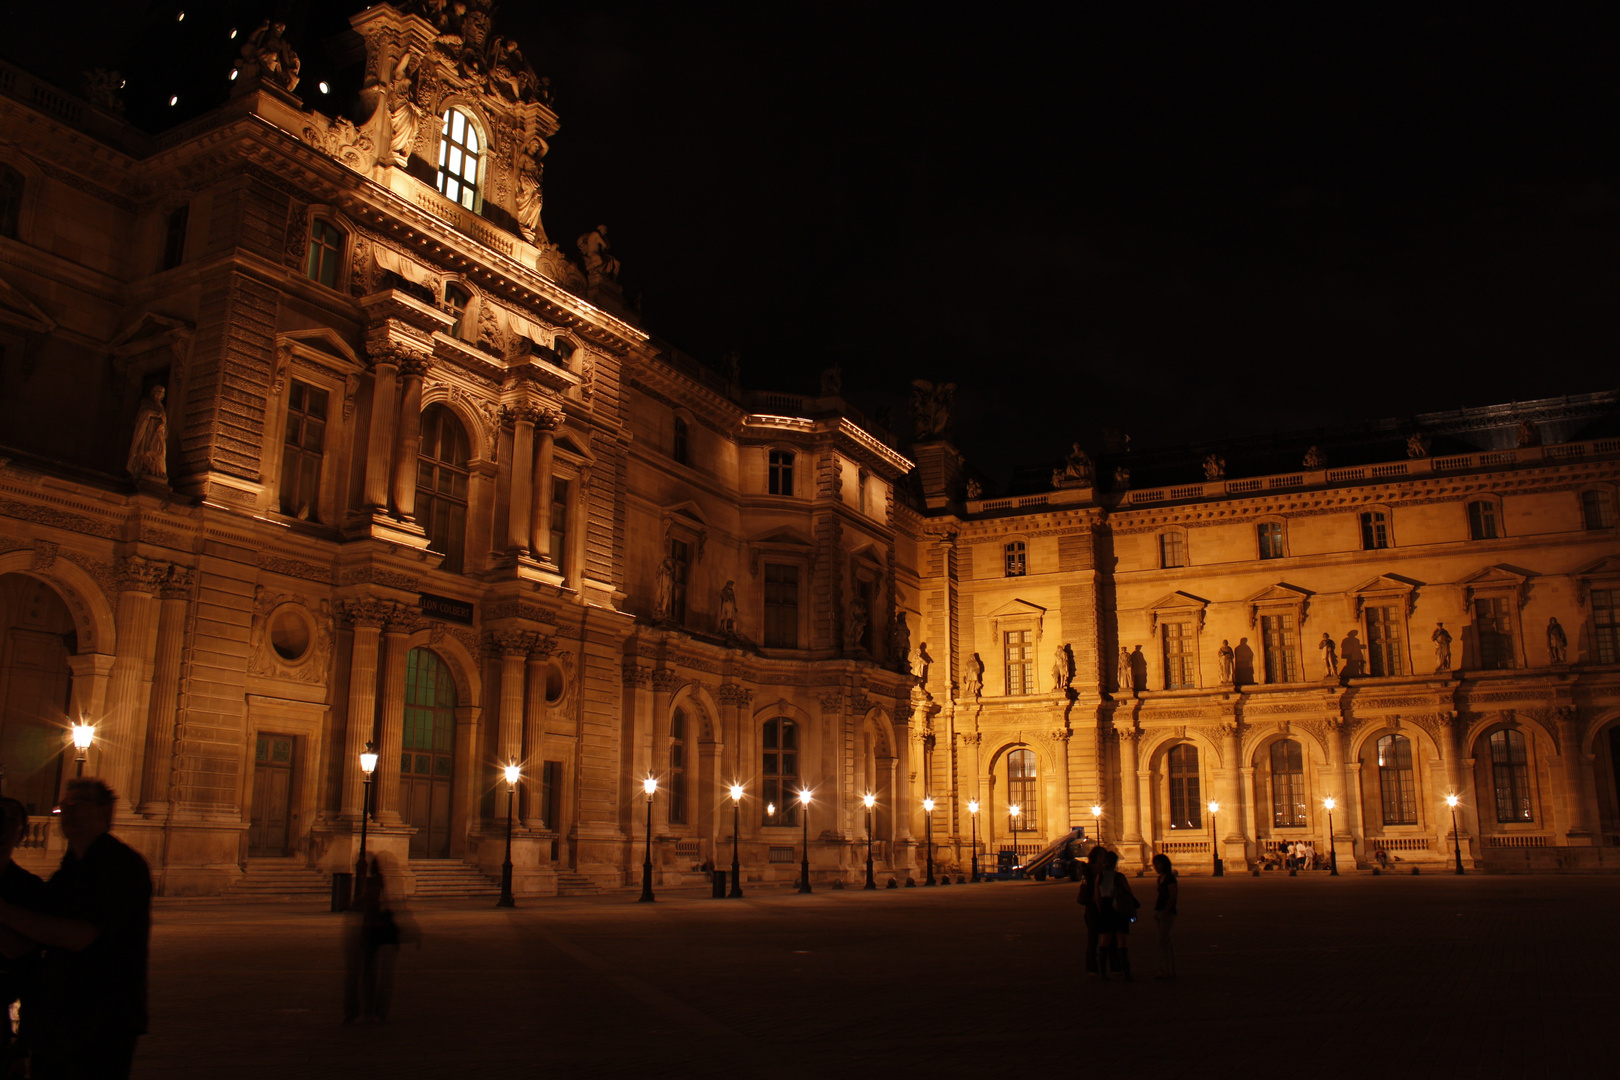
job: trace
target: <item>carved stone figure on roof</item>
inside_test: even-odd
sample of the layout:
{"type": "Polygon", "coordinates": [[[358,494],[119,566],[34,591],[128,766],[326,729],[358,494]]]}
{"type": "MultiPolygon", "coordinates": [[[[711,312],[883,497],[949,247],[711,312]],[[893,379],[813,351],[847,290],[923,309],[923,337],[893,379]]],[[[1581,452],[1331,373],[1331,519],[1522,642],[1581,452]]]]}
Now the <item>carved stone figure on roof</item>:
{"type": "Polygon", "coordinates": [[[154,385],[140,404],[126,466],[128,472],[137,482],[148,480],[166,484],[167,418],[164,400],[166,391],[164,385],[154,385]]]}
{"type": "Polygon", "coordinates": [[[842,381],[841,366],[834,365],[821,370],[819,374],[819,392],[821,396],[839,396],[842,392],[842,381]]]}
{"type": "Polygon", "coordinates": [[[1076,442],[1071,444],[1071,451],[1066,455],[1062,478],[1067,482],[1090,483],[1093,477],[1093,464],[1089,455],[1076,442]]]}
{"type": "Polygon", "coordinates": [[[297,87],[301,65],[300,60],[284,37],[285,24],[266,19],[249,35],[241,48],[241,58],[234,64],[237,73],[236,83],[243,93],[255,80],[273,84],[290,92],[297,87]]]}
{"type": "Polygon", "coordinates": [[[1428,457],[1431,443],[1429,438],[1421,432],[1414,432],[1408,435],[1406,442],[1406,451],[1409,459],[1418,459],[1428,457]]]}
{"type": "Polygon", "coordinates": [[[1113,489],[1116,491],[1122,491],[1127,490],[1130,486],[1131,473],[1130,469],[1124,466],[1116,466],[1113,475],[1113,489]]]}
{"type": "Polygon", "coordinates": [[[1308,448],[1302,462],[1303,468],[1310,470],[1317,470],[1325,468],[1327,459],[1325,455],[1319,446],[1313,445],[1308,448]]]}
{"type": "Polygon", "coordinates": [[[396,63],[387,82],[381,85],[390,119],[389,146],[392,164],[401,167],[406,165],[416,140],[423,110],[414,102],[414,77],[407,73],[414,58],[407,52],[396,63]]]}
{"type": "Polygon", "coordinates": [[[524,149],[518,158],[515,209],[520,232],[527,241],[534,242],[540,231],[540,215],[543,202],[542,182],[543,178],[543,160],[549,150],[549,144],[537,134],[531,134],[524,149]]]}
{"type": "Polygon", "coordinates": [[[125,109],[122,93],[126,81],[119,71],[96,68],[83,73],[85,98],[97,107],[122,115],[125,109]]]}
{"type": "Polygon", "coordinates": [[[580,236],[577,241],[577,247],[584,257],[585,267],[588,277],[617,281],[620,271],[620,261],[610,253],[610,248],[606,225],[598,225],[595,229],[580,236]]]}
{"type": "Polygon", "coordinates": [[[1542,439],[1537,425],[1529,420],[1522,420],[1518,426],[1516,434],[1516,446],[1521,448],[1530,447],[1536,447],[1542,445],[1542,439]]]}
{"type": "Polygon", "coordinates": [[[496,37],[490,51],[488,84],[491,91],[511,101],[533,101],[538,96],[539,80],[533,68],[526,62],[516,41],[506,38],[496,37]]]}
{"type": "Polygon", "coordinates": [[[966,498],[970,500],[977,500],[983,497],[983,485],[977,478],[969,478],[966,482],[966,498]]]}
{"type": "Polygon", "coordinates": [[[954,383],[944,383],[936,384],[928,380],[914,379],[912,385],[911,407],[914,421],[914,440],[924,441],[942,438],[949,425],[952,399],[956,388],[954,383]]]}
{"type": "Polygon", "coordinates": [[[1205,481],[1218,481],[1225,478],[1226,464],[1225,458],[1213,452],[1205,456],[1202,463],[1205,481]]]}

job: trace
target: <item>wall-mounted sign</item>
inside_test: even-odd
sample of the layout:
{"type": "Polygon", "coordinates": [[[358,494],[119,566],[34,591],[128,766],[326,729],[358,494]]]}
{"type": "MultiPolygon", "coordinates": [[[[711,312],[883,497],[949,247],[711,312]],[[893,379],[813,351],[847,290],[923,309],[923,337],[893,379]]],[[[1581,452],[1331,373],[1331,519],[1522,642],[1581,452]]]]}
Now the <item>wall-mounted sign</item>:
{"type": "Polygon", "coordinates": [[[473,622],[474,612],[474,605],[464,601],[431,594],[419,594],[420,607],[423,614],[431,618],[471,626],[473,622]]]}

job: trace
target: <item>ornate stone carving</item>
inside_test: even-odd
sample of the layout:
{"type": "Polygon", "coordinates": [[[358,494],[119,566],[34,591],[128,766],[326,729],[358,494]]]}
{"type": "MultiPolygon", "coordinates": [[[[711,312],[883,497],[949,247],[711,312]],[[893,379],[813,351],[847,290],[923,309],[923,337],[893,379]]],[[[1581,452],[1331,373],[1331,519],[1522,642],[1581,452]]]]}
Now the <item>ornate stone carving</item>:
{"type": "Polygon", "coordinates": [[[820,698],[820,707],[824,713],[837,713],[843,711],[846,699],[840,691],[831,691],[820,698]]]}
{"type": "Polygon", "coordinates": [[[257,28],[247,35],[233,70],[233,95],[247,93],[255,82],[269,83],[289,92],[296,90],[302,63],[285,38],[286,24],[265,19],[257,28]]]}
{"type": "Polygon", "coordinates": [[[1309,470],[1320,470],[1327,467],[1327,459],[1325,454],[1317,445],[1311,445],[1302,459],[1302,468],[1309,470]]]}
{"type": "Polygon", "coordinates": [[[167,484],[167,468],[166,464],[168,429],[166,408],[164,404],[165,385],[153,385],[140,404],[126,464],[126,471],[136,482],[149,481],[167,484]]]}
{"type": "Polygon", "coordinates": [[[625,687],[645,689],[650,685],[652,668],[644,666],[639,666],[632,663],[626,663],[622,669],[622,677],[625,687]]]}
{"type": "Polygon", "coordinates": [[[956,386],[952,383],[936,384],[928,380],[914,379],[911,384],[913,388],[910,403],[914,424],[914,441],[924,441],[940,439],[944,436],[950,425],[950,409],[956,386]]]}
{"type": "Polygon", "coordinates": [[[1204,457],[1202,464],[1205,481],[1215,481],[1224,480],[1226,473],[1226,460],[1221,456],[1212,452],[1204,457]]]}
{"type": "Polygon", "coordinates": [[[401,572],[375,566],[361,566],[346,571],[341,575],[340,584],[346,586],[361,584],[373,584],[413,593],[419,591],[420,582],[418,578],[401,572]]]}
{"type": "Polygon", "coordinates": [[[410,609],[399,602],[372,597],[353,597],[339,600],[333,605],[336,615],[352,626],[363,626],[380,628],[399,621],[403,614],[409,614],[410,609]]]}
{"type": "Polygon", "coordinates": [[[617,282],[620,271],[620,261],[611,254],[606,225],[598,225],[595,229],[580,236],[576,243],[583,257],[587,277],[592,283],[604,279],[617,282]]]}
{"type": "Polygon", "coordinates": [[[527,656],[538,646],[541,635],[531,631],[511,630],[493,630],[486,635],[491,650],[505,656],[527,656]]]}
{"type": "Polygon", "coordinates": [[[31,568],[36,571],[48,571],[54,566],[60,546],[53,542],[42,540],[36,540],[33,545],[34,553],[31,568]]]}
{"type": "Polygon", "coordinates": [[[360,171],[368,170],[375,161],[375,145],[370,135],[345,117],[338,117],[322,130],[313,126],[306,126],[301,134],[303,142],[323,152],[348,167],[360,171]]]}
{"type": "Polygon", "coordinates": [[[261,586],[256,589],[249,652],[249,674],[286,679],[313,685],[323,684],[326,680],[332,653],[332,605],[324,600],[315,606],[303,595],[274,592],[261,586]],[[291,658],[284,656],[271,637],[270,623],[273,612],[291,604],[301,609],[313,625],[314,631],[301,654],[291,658]]]}
{"type": "Polygon", "coordinates": [[[118,587],[119,591],[136,591],[152,593],[157,591],[159,584],[167,578],[170,564],[147,560],[138,556],[124,556],[118,561],[116,569],[118,587]]]}
{"type": "Polygon", "coordinates": [[[651,679],[653,691],[661,693],[675,693],[685,685],[686,680],[676,672],[666,668],[653,669],[651,679]]]}
{"type": "Polygon", "coordinates": [[[270,572],[317,582],[330,583],[333,576],[330,569],[289,558],[261,553],[257,556],[256,565],[260,568],[270,572]]]}
{"type": "Polygon", "coordinates": [[[733,705],[744,709],[750,704],[754,696],[754,691],[734,683],[722,683],[718,688],[716,695],[718,701],[723,705],[733,705]]]}

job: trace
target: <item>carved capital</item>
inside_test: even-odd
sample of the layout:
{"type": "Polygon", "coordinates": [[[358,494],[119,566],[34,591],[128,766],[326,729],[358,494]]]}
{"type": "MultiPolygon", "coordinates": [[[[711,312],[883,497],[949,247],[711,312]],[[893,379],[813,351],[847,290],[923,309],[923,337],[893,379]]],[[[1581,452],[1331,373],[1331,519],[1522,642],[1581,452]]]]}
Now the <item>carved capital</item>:
{"type": "Polygon", "coordinates": [[[721,705],[733,705],[741,708],[745,708],[750,705],[754,695],[754,691],[733,683],[723,683],[718,688],[716,696],[721,705]]]}
{"type": "Polygon", "coordinates": [[[164,578],[159,583],[159,591],[162,599],[188,599],[196,581],[196,570],[190,567],[169,563],[164,578]]]}
{"type": "Polygon", "coordinates": [[[503,407],[501,414],[501,421],[504,426],[514,426],[518,423],[536,424],[544,413],[539,407],[531,404],[522,403],[503,407]]]}
{"type": "Polygon", "coordinates": [[[1232,739],[1237,739],[1241,732],[1241,724],[1235,720],[1218,724],[1215,729],[1223,738],[1232,739]]]}
{"type": "Polygon", "coordinates": [[[652,687],[655,692],[662,693],[674,693],[684,686],[686,680],[675,672],[666,668],[660,668],[653,671],[651,677],[652,687]]]}
{"type": "Polygon", "coordinates": [[[431,357],[401,349],[402,355],[399,364],[400,376],[408,378],[414,377],[419,378],[424,377],[431,370],[433,365],[431,357]]]}
{"type": "Polygon", "coordinates": [[[1143,732],[1136,726],[1134,721],[1114,721],[1113,726],[1113,731],[1116,737],[1134,742],[1141,738],[1143,732]]]}
{"type": "Polygon", "coordinates": [[[633,688],[646,688],[650,685],[651,675],[651,668],[632,664],[625,664],[622,670],[622,677],[625,686],[633,688]]]}
{"type": "Polygon", "coordinates": [[[353,597],[336,601],[335,609],[340,619],[354,627],[366,627],[379,628],[398,622],[402,605],[395,601],[369,597],[353,597]]]}
{"type": "Polygon", "coordinates": [[[820,698],[820,706],[823,712],[832,713],[841,712],[845,704],[845,698],[841,692],[834,691],[825,695],[820,698]]]}
{"type": "Polygon", "coordinates": [[[127,556],[120,559],[116,567],[116,576],[119,591],[134,591],[153,593],[157,591],[162,581],[166,578],[169,564],[145,559],[138,556],[127,556]]]}
{"type": "Polygon", "coordinates": [[[534,421],[536,432],[554,432],[562,425],[562,417],[560,413],[554,411],[539,409],[534,421]]]}
{"type": "Polygon", "coordinates": [[[416,359],[419,355],[397,344],[382,342],[368,345],[367,356],[368,365],[374,370],[384,367],[391,367],[397,369],[407,360],[416,359]]]}
{"type": "Polygon", "coordinates": [[[57,557],[59,546],[53,542],[42,540],[35,540],[33,546],[33,558],[30,569],[37,571],[48,571],[53,567],[57,557]]]}
{"type": "Polygon", "coordinates": [[[963,744],[967,746],[979,746],[982,741],[982,734],[978,732],[964,732],[959,736],[963,744]]]}
{"type": "Polygon", "coordinates": [[[1050,733],[1050,739],[1055,742],[1068,742],[1073,733],[1069,728],[1063,728],[1057,729],[1050,733]]]}
{"type": "Polygon", "coordinates": [[[490,649],[504,656],[527,656],[539,643],[540,635],[532,631],[509,630],[495,630],[486,635],[490,649]]]}

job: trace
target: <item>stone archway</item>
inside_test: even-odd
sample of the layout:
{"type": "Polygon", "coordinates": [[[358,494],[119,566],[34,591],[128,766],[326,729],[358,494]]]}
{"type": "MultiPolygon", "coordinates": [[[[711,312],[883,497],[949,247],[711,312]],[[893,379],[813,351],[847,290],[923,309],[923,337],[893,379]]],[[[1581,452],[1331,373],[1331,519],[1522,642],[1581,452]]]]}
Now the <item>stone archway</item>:
{"type": "Polygon", "coordinates": [[[0,766],[4,771],[4,794],[24,802],[31,816],[48,814],[59,792],[65,758],[64,732],[69,719],[73,693],[73,660],[77,653],[78,637],[74,616],[57,591],[44,580],[22,573],[0,573],[0,766]]]}

